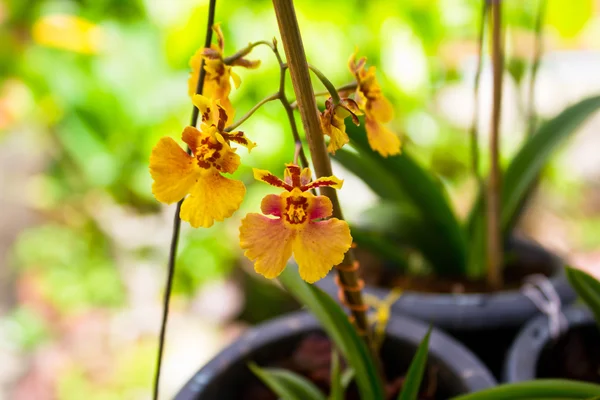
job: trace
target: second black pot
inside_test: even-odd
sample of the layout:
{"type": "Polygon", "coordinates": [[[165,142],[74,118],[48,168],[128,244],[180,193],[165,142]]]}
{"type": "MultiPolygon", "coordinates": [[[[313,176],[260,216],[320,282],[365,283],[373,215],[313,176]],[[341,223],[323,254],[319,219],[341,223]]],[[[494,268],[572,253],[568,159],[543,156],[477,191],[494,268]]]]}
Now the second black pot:
{"type": "MultiPolygon", "coordinates": [[[[443,329],[469,347],[491,370],[499,378],[502,372],[502,367],[506,352],[522,325],[539,312],[534,303],[519,290],[515,289],[494,293],[447,294],[422,293],[405,291],[392,307],[393,313],[417,318],[443,329]]],[[[541,267],[559,296],[563,305],[567,305],[574,301],[576,296],[564,274],[562,260],[534,242],[521,239],[511,239],[504,248],[512,254],[514,264],[535,265],[538,271],[541,267]]],[[[338,289],[331,275],[316,284],[321,288],[336,297],[338,289]]],[[[388,289],[368,286],[365,291],[380,298],[385,298],[389,293],[388,289]]]]}
{"type": "MultiPolygon", "coordinates": [[[[252,360],[263,366],[272,364],[291,355],[302,339],[312,334],[324,334],[314,316],[304,312],[297,312],[260,325],[250,330],[233,344],[224,350],[195,374],[176,396],[175,400],[210,400],[247,399],[244,389],[258,381],[247,368],[247,363],[252,360]]],[[[438,330],[433,329],[430,337],[428,365],[437,365],[437,399],[447,399],[455,395],[472,392],[495,386],[495,379],[483,364],[469,351],[459,343],[438,330]]],[[[423,323],[407,317],[394,317],[388,324],[382,351],[384,366],[399,371],[406,371],[420,342],[428,330],[428,326],[423,323]]]]}
{"type": "Polygon", "coordinates": [[[558,338],[552,339],[548,316],[541,315],[531,320],[519,333],[508,353],[504,368],[504,381],[509,382],[516,382],[530,380],[538,378],[564,378],[599,382],[598,367],[600,363],[600,331],[590,311],[583,307],[569,307],[563,311],[567,329],[558,338]],[[559,362],[555,356],[569,354],[572,361],[559,362]]]}

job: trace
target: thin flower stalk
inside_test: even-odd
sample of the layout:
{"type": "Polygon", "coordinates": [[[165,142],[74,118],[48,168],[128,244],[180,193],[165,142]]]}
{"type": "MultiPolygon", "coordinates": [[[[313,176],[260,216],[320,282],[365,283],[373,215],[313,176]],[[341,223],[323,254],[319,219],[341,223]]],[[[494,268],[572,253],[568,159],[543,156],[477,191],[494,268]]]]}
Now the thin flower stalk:
{"type": "MultiPolygon", "coordinates": [[[[177,204],[174,217],[172,234],[169,252],[167,275],[164,294],[159,341],[154,379],[153,384],[153,400],[158,399],[162,359],[166,335],[166,331],[173,280],[175,270],[178,245],[181,222],[180,212],[184,199],[181,199],[177,204]]],[[[212,42],[212,26],[214,25],[216,5],[216,0],[210,0],[209,4],[207,26],[206,30],[204,48],[209,47],[212,42]]],[[[195,93],[202,95],[206,73],[204,66],[204,60],[202,60],[195,93]]],[[[193,106],[190,124],[193,128],[198,124],[199,111],[197,107],[193,106]]],[[[189,147],[186,153],[191,155],[191,150],[189,147]]]]}

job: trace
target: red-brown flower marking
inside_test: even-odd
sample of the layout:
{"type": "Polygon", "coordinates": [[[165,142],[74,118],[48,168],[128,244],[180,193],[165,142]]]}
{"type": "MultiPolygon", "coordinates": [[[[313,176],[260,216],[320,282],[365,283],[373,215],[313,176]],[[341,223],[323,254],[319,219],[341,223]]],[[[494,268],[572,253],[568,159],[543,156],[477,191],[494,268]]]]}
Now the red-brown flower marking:
{"type": "Polygon", "coordinates": [[[333,176],[320,178],[312,182],[309,168],[302,169],[294,164],[287,164],[283,181],[266,170],[254,170],[255,179],[285,190],[279,195],[268,195],[262,200],[261,208],[264,215],[253,213],[248,214],[242,221],[240,229],[240,243],[242,248],[246,250],[245,255],[254,262],[255,270],[268,278],[274,278],[282,272],[288,260],[293,254],[298,265],[300,274],[305,281],[312,283],[324,277],[334,265],[341,263],[346,252],[351,247],[352,239],[347,222],[333,218],[324,220],[332,214],[332,203],[326,196],[315,196],[309,191],[314,188],[327,186],[339,189],[344,182],[333,176]]]}

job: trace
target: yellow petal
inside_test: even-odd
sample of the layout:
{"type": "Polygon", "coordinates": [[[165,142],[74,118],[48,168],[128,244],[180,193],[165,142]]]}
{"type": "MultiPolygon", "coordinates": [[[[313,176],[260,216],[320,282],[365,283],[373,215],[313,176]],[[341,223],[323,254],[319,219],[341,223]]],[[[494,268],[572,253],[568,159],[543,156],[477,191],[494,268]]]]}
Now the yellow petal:
{"type": "Polygon", "coordinates": [[[210,98],[206,96],[198,94],[194,94],[192,98],[193,104],[198,108],[202,121],[208,124],[212,124],[212,123],[216,124],[216,121],[213,121],[213,116],[211,111],[212,103],[210,98]]]}
{"type": "Polygon", "coordinates": [[[199,173],[199,169],[194,166],[194,158],[189,155],[171,138],[166,137],[161,139],[154,148],[151,153],[149,166],[151,175],[154,181],[152,191],[158,201],[169,204],[181,200],[189,191],[194,184],[199,173]]]}
{"type": "Polygon", "coordinates": [[[224,42],[224,36],[220,27],[220,23],[215,23],[212,27],[212,28],[215,33],[217,37],[217,46],[221,53],[223,52],[225,43],[224,42]]]}
{"type": "MultiPolygon", "coordinates": [[[[240,165],[240,155],[236,154],[235,149],[231,149],[231,147],[226,143],[222,141],[223,147],[221,151],[222,155],[215,163],[221,168],[220,171],[227,173],[234,173],[240,165]]],[[[220,136],[219,134],[215,135],[219,138],[220,136]]]]}
{"type": "Polygon", "coordinates": [[[302,185],[306,185],[307,184],[311,181],[312,177],[311,174],[311,170],[308,168],[303,168],[301,172],[300,180],[302,185]]]}
{"type": "Polygon", "coordinates": [[[372,100],[368,101],[367,107],[368,109],[368,113],[375,119],[381,123],[385,123],[390,121],[393,119],[394,113],[393,107],[387,98],[386,98],[381,94],[372,100]]]}
{"type": "Polygon", "coordinates": [[[232,70],[230,70],[230,75],[236,89],[238,89],[241,84],[241,79],[237,73],[236,73],[232,70]]]}
{"type": "Polygon", "coordinates": [[[244,218],[240,227],[240,247],[246,250],[244,254],[249,259],[254,262],[254,267],[256,272],[270,279],[277,277],[284,269],[287,262],[292,254],[293,232],[285,228],[281,219],[272,219],[256,213],[251,213],[244,218]]]}
{"type": "Polygon", "coordinates": [[[191,150],[195,153],[203,136],[201,132],[196,128],[191,126],[186,126],[182,134],[182,140],[188,145],[191,150]]]}
{"type": "Polygon", "coordinates": [[[239,207],[245,195],[245,187],[243,183],[239,181],[225,178],[214,169],[200,175],[196,183],[192,188],[189,196],[184,201],[182,205],[180,215],[181,219],[187,221],[194,227],[209,227],[213,225],[214,221],[222,221],[226,218],[230,217],[239,207]]]}
{"type": "MultiPolygon", "coordinates": [[[[329,124],[327,132],[330,137],[330,140],[327,149],[330,153],[335,154],[335,151],[341,148],[346,144],[349,143],[349,138],[345,131],[346,129],[343,117],[338,116],[337,112],[333,114],[333,115],[329,121],[329,124]]],[[[347,115],[351,114],[345,110],[344,110],[347,115]]]]}
{"type": "Polygon", "coordinates": [[[248,139],[242,131],[234,131],[236,132],[227,133],[223,133],[223,137],[228,140],[234,142],[243,146],[247,148],[249,153],[255,146],[256,148],[256,143],[255,143],[248,139]]]}
{"type": "Polygon", "coordinates": [[[366,126],[368,142],[373,150],[379,152],[384,157],[400,154],[401,150],[401,143],[399,137],[383,125],[375,120],[366,117],[366,126]]]}
{"type": "Polygon", "coordinates": [[[345,254],[351,246],[352,240],[348,224],[344,221],[333,218],[326,221],[314,222],[309,222],[304,229],[299,230],[293,242],[293,251],[294,257],[299,267],[299,272],[302,279],[309,283],[313,283],[327,275],[332,267],[342,262],[345,254]]]}
{"type": "Polygon", "coordinates": [[[202,53],[203,49],[200,49],[192,56],[189,62],[189,65],[191,69],[190,75],[188,81],[188,93],[191,98],[196,92],[199,77],[199,73],[201,65],[202,59],[202,53]]]}

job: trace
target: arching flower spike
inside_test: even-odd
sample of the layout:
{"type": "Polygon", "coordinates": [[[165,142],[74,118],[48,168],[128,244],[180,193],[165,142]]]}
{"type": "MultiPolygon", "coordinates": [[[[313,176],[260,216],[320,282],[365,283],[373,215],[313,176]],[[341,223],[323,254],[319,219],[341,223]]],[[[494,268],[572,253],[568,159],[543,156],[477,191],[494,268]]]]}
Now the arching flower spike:
{"type": "Polygon", "coordinates": [[[335,177],[323,177],[311,182],[311,174],[308,168],[302,170],[296,164],[286,164],[284,181],[265,170],[254,169],[254,178],[285,190],[279,195],[269,194],[262,200],[261,207],[263,214],[251,213],[244,218],[240,227],[240,243],[245,252],[245,256],[254,262],[255,271],[269,278],[275,278],[283,271],[289,258],[293,255],[299,267],[300,276],[307,282],[312,283],[324,277],[334,265],[341,263],[352,242],[349,228],[347,222],[334,218],[322,220],[332,214],[332,202],[325,196],[314,196],[309,189],[325,186],[340,189],[343,182],[335,177]],[[276,218],[264,216],[269,215],[276,218]]]}
{"type": "Polygon", "coordinates": [[[157,200],[169,204],[180,200],[189,194],[182,204],[180,215],[181,219],[187,221],[194,227],[211,227],[215,221],[221,221],[230,216],[239,208],[245,194],[245,187],[242,182],[224,177],[222,173],[234,173],[240,164],[240,158],[235,149],[231,148],[230,143],[235,142],[250,149],[256,145],[247,139],[242,132],[227,133],[223,131],[227,115],[225,110],[216,102],[210,102],[206,97],[196,95],[194,100],[202,115],[201,131],[190,125],[183,130],[182,139],[191,149],[192,155],[187,154],[172,138],[163,137],[154,148],[150,157],[150,172],[154,181],[152,190],[157,200]]]}
{"type": "Polygon", "coordinates": [[[397,135],[383,125],[393,119],[393,108],[390,102],[384,97],[376,77],[376,69],[373,65],[367,70],[365,70],[366,58],[364,57],[356,61],[356,51],[351,57],[349,61],[349,70],[355,75],[358,85],[355,96],[356,103],[365,114],[365,121],[368,140],[370,145],[373,150],[378,152],[384,157],[391,155],[395,155],[400,153],[401,142],[397,135]]]}
{"type": "Polygon", "coordinates": [[[330,140],[327,148],[328,152],[335,154],[335,152],[349,142],[349,138],[346,132],[346,128],[344,119],[350,115],[355,125],[359,125],[359,121],[357,115],[363,115],[354,99],[342,98],[339,104],[335,105],[330,97],[326,102],[325,109],[320,115],[321,126],[324,134],[330,136],[330,140]]]}
{"type": "Polygon", "coordinates": [[[220,100],[221,106],[226,110],[229,120],[225,122],[228,124],[232,122],[234,117],[234,110],[229,98],[231,90],[231,79],[237,89],[240,85],[241,81],[239,76],[232,70],[232,66],[239,66],[251,69],[258,68],[260,64],[260,60],[251,61],[243,57],[238,58],[230,65],[224,64],[224,37],[219,24],[214,24],[213,29],[217,37],[217,44],[212,44],[210,48],[205,48],[198,50],[190,60],[190,66],[192,70],[188,83],[188,89],[190,97],[195,95],[202,59],[206,62],[204,68],[206,72],[203,91],[203,95],[216,100],[220,100]]]}

